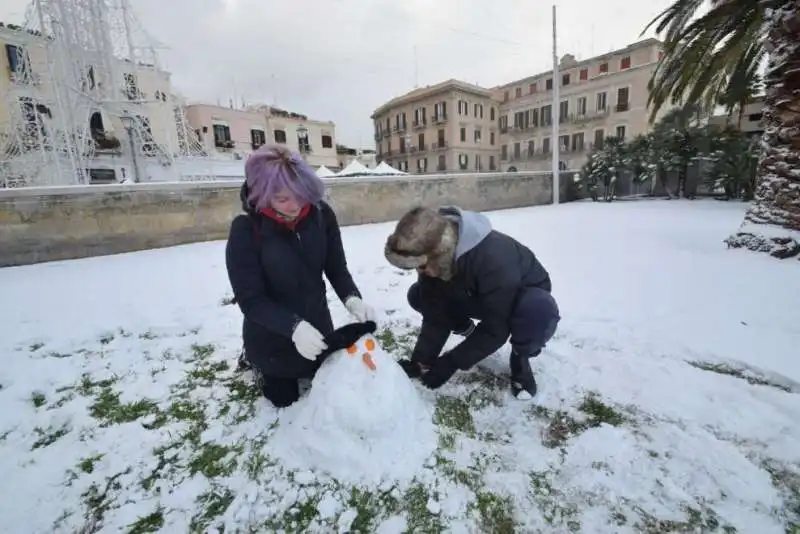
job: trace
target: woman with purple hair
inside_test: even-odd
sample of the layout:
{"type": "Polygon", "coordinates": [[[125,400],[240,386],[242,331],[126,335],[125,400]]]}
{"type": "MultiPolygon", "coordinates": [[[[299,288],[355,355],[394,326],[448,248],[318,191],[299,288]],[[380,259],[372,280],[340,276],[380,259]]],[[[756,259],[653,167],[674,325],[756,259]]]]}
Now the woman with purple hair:
{"type": "Polygon", "coordinates": [[[298,155],[279,145],[265,145],[250,155],[245,165],[245,182],[240,190],[244,213],[232,221],[226,249],[226,265],[235,300],[244,315],[243,327],[244,361],[253,367],[264,396],[278,407],[288,406],[299,398],[299,379],[313,377],[319,365],[316,358],[327,348],[324,338],[334,330],[327,302],[324,275],[349,312],[359,321],[374,321],[374,310],[365,304],[348,268],[337,219],[331,207],[323,201],[324,185],[313,169],[298,155]]]}

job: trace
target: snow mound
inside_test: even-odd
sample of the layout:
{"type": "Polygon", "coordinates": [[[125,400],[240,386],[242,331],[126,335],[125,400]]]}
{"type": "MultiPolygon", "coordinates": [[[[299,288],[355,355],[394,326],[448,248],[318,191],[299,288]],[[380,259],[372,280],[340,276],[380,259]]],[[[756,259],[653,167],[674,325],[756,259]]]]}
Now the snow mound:
{"type": "Polygon", "coordinates": [[[354,346],[330,356],[317,372],[308,395],[283,411],[277,427],[268,444],[270,454],[281,460],[288,469],[309,469],[326,474],[344,483],[360,484],[409,483],[432,455],[437,445],[437,434],[432,419],[432,410],[395,360],[379,346],[372,335],[362,337],[354,346]]]}

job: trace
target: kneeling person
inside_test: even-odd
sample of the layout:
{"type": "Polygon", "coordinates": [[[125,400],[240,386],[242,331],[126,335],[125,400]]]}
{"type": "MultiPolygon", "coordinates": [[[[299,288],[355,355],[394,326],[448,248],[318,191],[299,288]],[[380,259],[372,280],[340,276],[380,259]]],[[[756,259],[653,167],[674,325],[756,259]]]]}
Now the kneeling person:
{"type": "Polygon", "coordinates": [[[518,398],[527,398],[536,394],[536,382],[528,359],[537,356],[555,332],[560,318],[558,307],[551,294],[551,281],[548,273],[530,249],[509,236],[493,229],[485,215],[446,205],[437,210],[421,207],[413,208],[401,218],[385,246],[385,256],[390,263],[401,269],[417,269],[418,279],[408,292],[409,305],[422,315],[422,327],[410,360],[401,362],[409,377],[420,377],[425,385],[434,390],[448,381],[458,369],[467,370],[496,351],[510,338],[512,349],[510,359],[512,393],[518,398]],[[440,353],[452,332],[466,337],[460,344],[440,357],[440,353]],[[476,327],[472,319],[480,321],[476,327]]]}

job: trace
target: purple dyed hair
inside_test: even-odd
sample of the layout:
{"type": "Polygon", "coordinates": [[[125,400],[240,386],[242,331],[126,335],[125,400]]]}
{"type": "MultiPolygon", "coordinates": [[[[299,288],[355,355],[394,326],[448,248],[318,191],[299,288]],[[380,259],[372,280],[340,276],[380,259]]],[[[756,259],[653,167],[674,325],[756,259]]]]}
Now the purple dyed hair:
{"type": "Polygon", "coordinates": [[[245,174],[248,191],[248,203],[259,210],[270,207],[270,202],[274,195],[285,188],[289,190],[300,204],[316,204],[322,200],[324,193],[324,184],[313,169],[296,153],[281,145],[270,144],[262,146],[250,155],[245,164],[245,174]]]}

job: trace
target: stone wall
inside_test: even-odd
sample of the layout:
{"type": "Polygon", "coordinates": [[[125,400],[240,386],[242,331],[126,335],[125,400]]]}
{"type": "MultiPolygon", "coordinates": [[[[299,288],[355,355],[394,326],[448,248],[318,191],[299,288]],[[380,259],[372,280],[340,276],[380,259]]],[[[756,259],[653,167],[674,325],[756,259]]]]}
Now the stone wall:
{"type": "MultiPolygon", "coordinates": [[[[161,183],[9,189],[0,189],[0,267],[118,253],[226,238],[230,222],[241,210],[238,182],[183,182],[179,183],[161,183]]],[[[347,225],[396,220],[412,205],[456,204],[467,209],[483,211],[546,204],[552,202],[552,179],[548,173],[500,173],[392,178],[327,179],[329,201],[336,210],[340,224],[347,225]]]]}

